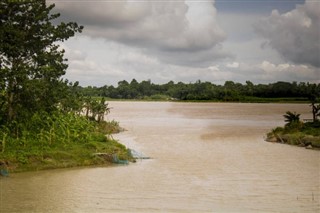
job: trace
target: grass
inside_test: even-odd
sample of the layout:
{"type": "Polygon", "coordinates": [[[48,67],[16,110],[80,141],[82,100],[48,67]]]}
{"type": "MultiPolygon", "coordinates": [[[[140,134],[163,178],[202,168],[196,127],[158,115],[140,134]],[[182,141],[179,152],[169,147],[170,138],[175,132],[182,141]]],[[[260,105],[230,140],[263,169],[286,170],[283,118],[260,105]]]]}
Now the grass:
{"type": "Polygon", "coordinates": [[[121,131],[119,124],[115,121],[99,123],[87,120],[83,117],[70,114],[66,115],[56,114],[52,116],[44,115],[37,115],[30,121],[28,125],[24,125],[18,132],[14,134],[6,128],[0,129],[0,169],[6,169],[10,172],[32,171],[37,170],[83,166],[109,164],[113,163],[110,160],[94,155],[94,153],[99,153],[116,154],[120,160],[132,160],[130,153],[125,146],[112,139],[107,135],[121,131]]]}
{"type": "Polygon", "coordinates": [[[287,125],[284,127],[277,127],[267,134],[267,141],[272,142],[285,143],[287,144],[299,146],[311,148],[320,149],[320,121],[315,121],[317,122],[306,122],[308,123],[297,122],[287,125]]]}
{"type": "Polygon", "coordinates": [[[15,152],[9,152],[1,155],[1,162],[8,162],[8,168],[10,172],[14,172],[29,171],[49,169],[82,166],[110,164],[113,162],[111,161],[106,161],[106,159],[98,157],[93,153],[109,153],[111,154],[116,153],[120,159],[131,159],[130,155],[127,149],[116,141],[112,140],[108,140],[106,141],[92,141],[88,143],[84,144],[74,144],[67,146],[63,147],[59,147],[47,149],[40,151],[36,149],[28,151],[24,150],[20,150],[15,152]]]}

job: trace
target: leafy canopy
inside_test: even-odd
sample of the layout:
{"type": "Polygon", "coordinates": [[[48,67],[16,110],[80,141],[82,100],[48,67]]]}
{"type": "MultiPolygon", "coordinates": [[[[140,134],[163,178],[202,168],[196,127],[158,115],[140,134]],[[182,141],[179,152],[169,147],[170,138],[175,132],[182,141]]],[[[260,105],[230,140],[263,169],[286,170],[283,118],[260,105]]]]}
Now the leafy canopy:
{"type": "Polygon", "coordinates": [[[286,114],[283,115],[285,119],[286,124],[287,123],[286,125],[291,125],[289,124],[300,122],[300,114],[298,114],[295,112],[287,111],[286,114]]]}
{"type": "Polygon", "coordinates": [[[75,35],[76,32],[81,32],[83,27],[74,22],[54,24],[54,20],[58,18],[61,14],[54,14],[51,12],[55,5],[47,5],[45,0],[2,0],[0,4],[0,115],[3,119],[0,124],[30,117],[37,111],[41,110],[49,112],[55,109],[61,98],[61,93],[58,89],[66,83],[60,79],[64,75],[67,67],[66,60],[63,58],[64,54],[64,50],[60,48],[58,42],[62,42],[75,35]]]}

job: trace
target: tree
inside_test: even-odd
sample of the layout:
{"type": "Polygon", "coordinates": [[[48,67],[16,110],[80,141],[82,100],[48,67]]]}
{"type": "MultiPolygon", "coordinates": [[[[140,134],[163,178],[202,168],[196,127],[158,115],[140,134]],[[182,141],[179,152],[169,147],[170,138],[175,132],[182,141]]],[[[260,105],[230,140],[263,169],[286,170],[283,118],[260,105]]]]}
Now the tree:
{"type": "Polygon", "coordinates": [[[270,92],[271,97],[292,97],[293,92],[292,85],[291,83],[287,82],[283,82],[279,81],[279,82],[274,83],[270,85],[270,92]]]}
{"type": "Polygon", "coordinates": [[[299,123],[300,121],[300,114],[298,114],[295,112],[293,112],[287,111],[285,115],[283,115],[285,119],[285,122],[287,122],[286,126],[289,126],[294,123],[299,123]]]}
{"type": "Polygon", "coordinates": [[[250,81],[246,81],[245,92],[245,94],[249,96],[253,96],[254,88],[254,84],[250,81]]]}
{"type": "Polygon", "coordinates": [[[85,111],[85,115],[87,119],[96,120],[94,121],[100,122],[104,121],[104,116],[108,114],[109,113],[111,108],[108,107],[108,103],[106,103],[104,96],[100,101],[93,99],[89,96],[88,96],[84,98],[84,104],[83,106],[85,111]]]}
{"type": "Polygon", "coordinates": [[[98,109],[98,116],[97,121],[99,122],[104,121],[104,116],[108,114],[109,112],[110,114],[110,108],[108,107],[108,103],[105,102],[105,98],[102,98],[98,106],[99,106],[98,109]]]}
{"type": "Polygon", "coordinates": [[[52,14],[51,11],[54,7],[54,5],[47,6],[45,0],[24,0],[20,1],[2,0],[0,4],[0,77],[0,108],[2,116],[5,117],[5,122],[10,122],[21,119],[26,119],[31,116],[35,112],[41,110],[49,112],[55,109],[59,101],[58,88],[65,83],[60,79],[65,73],[67,66],[63,57],[65,50],[59,49],[57,42],[62,42],[73,36],[77,32],[81,32],[83,27],[73,22],[67,23],[53,24],[52,22],[60,16],[60,14],[52,14]],[[31,110],[28,106],[32,106],[31,110]]]}
{"type": "Polygon", "coordinates": [[[319,116],[320,116],[320,104],[317,105],[316,103],[317,99],[316,96],[310,96],[309,99],[311,102],[310,107],[311,105],[312,110],[313,120],[313,122],[316,122],[317,121],[319,116]]]}
{"type": "Polygon", "coordinates": [[[319,119],[317,118],[320,117],[320,104],[316,105],[314,104],[310,105],[312,106],[313,120],[313,122],[315,122],[319,119]]]}
{"type": "Polygon", "coordinates": [[[312,109],[313,121],[314,122],[316,122],[317,121],[319,116],[320,116],[320,104],[317,105],[317,101],[319,103],[320,92],[320,88],[315,84],[310,84],[308,88],[308,99],[311,103],[310,105],[312,109]]]}

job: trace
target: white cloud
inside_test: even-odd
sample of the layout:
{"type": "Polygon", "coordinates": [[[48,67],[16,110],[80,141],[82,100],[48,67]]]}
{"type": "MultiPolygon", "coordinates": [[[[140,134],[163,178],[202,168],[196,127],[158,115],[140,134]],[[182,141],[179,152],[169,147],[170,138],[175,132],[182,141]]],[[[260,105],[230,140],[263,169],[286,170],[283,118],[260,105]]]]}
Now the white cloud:
{"type": "Polygon", "coordinates": [[[244,83],[248,80],[257,83],[267,83],[279,81],[284,81],[291,82],[295,81],[300,82],[305,82],[320,83],[320,79],[318,74],[319,70],[313,66],[301,65],[297,65],[290,63],[281,63],[277,64],[266,60],[259,62],[255,63],[237,62],[239,67],[228,67],[228,64],[219,66],[219,65],[207,68],[212,71],[211,77],[206,78],[213,82],[219,83],[223,83],[228,80],[232,80],[236,82],[244,83]]]}
{"type": "Polygon", "coordinates": [[[207,68],[212,71],[220,71],[220,67],[219,69],[220,66],[218,65],[214,65],[207,68]]]}
{"type": "Polygon", "coordinates": [[[239,63],[237,62],[231,62],[233,63],[228,63],[226,66],[226,67],[231,68],[238,68],[239,67],[239,63]]]}
{"type": "Polygon", "coordinates": [[[272,11],[271,15],[268,17],[259,21],[255,26],[256,32],[261,35],[269,41],[269,45],[281,54],[283,58],[297,64],[308,64],[316,67],[320,67],[320,1],[306,0],[305,5],[299,5],[293,10],[284,14],[280,14],[277,10],[272,11]]]}
{"type": "Polygon", "coordinates": [[[144,2],[126,1],[96,1],[92,2],[83,0],[75,2],[65,1],[54,1],[56,4],[56,10],[64,14],[63,19],[76,21],[85,26],[83,34],[95,38],[102,38],[108,41],[114,41],[139,48],[146,54],[152,55],[162,61],[168,63],[181,65],[200,66],[204,66],[218,60],[228,57],[230,54],[223,50],[221,43],[225,40],[226,35],[217,22],[217,13],[214,5],[214,1],[203,1],[199,2],[189,1],[148,1],[144,2]]]}
{"type": "Polygon", "coordinates": [[[319,69],[312,66],[302,65],[297,65],[289,63],[285,63],[275,64],[266,60],[260,63],[252,64],[240,63],[239,69],[238,69],[237,73],[241,73],[241,76],[238,76],[238,79],[244,79],[241,81],[249,80],[255,82],[261,82],[268,83],[266,82],[287,81],[291,82],[293,81],[302,82],[309,81],[307,82],[320,83],[318,76],[319,69]]]}

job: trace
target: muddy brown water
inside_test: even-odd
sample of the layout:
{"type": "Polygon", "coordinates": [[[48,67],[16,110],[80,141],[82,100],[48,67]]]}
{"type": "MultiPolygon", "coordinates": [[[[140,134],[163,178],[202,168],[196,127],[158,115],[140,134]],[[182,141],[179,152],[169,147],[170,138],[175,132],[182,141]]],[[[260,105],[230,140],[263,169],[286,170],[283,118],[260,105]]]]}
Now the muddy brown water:
{"type": "Polygon", "coordinates": [[[301,113],[303,118],[312,118],[308,104],[255,104],[221,103],[181,103],[159,102],[110,102],[111,114],[107,116],[108,120],[116,119],[127,131],[113,136],[127,146],[153,158],[149,160],[141,160],[128,166],[97,167],[66,169],[13,174],[8,178],[0,178],[0,213],[11,212],[172,212],[314,212],[320,212],[320,152],[282,144],[268,143],[264,141],[265,133],[276,126],[284,124],[282,115],[289,110],[301,113]]]}

